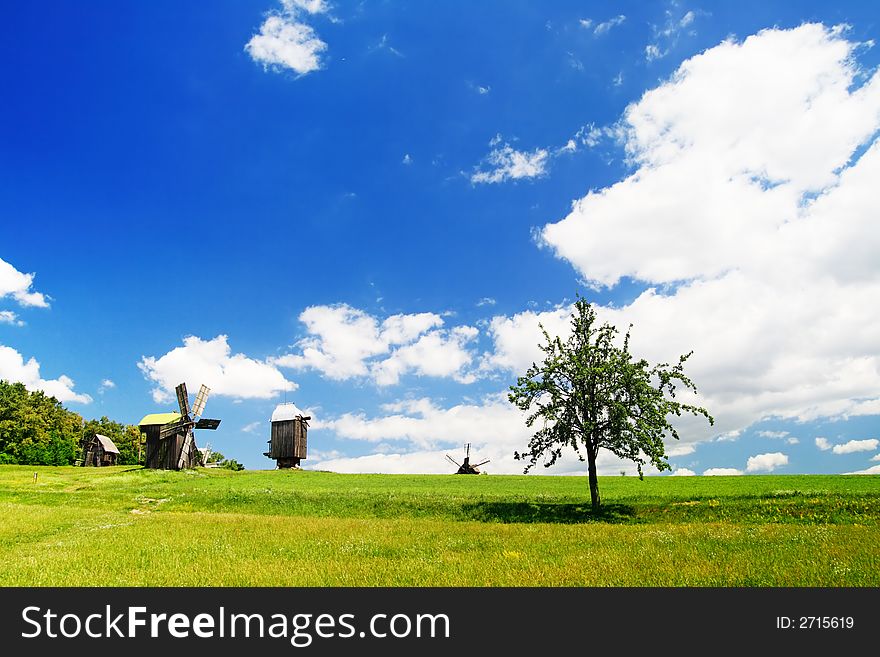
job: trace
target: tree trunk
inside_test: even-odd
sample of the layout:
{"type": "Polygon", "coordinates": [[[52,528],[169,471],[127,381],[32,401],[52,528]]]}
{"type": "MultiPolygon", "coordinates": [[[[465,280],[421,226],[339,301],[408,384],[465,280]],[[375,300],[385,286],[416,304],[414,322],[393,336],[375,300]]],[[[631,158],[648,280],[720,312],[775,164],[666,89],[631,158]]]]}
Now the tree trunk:
{"type": "Polygon", "coordinates": [[[596,465],[596,454],[594,450],[588,448],[588,475],[591,498],[592,508],[593,513],[597,513],[600,509],[600,497],[598,485],[596,465]]]}

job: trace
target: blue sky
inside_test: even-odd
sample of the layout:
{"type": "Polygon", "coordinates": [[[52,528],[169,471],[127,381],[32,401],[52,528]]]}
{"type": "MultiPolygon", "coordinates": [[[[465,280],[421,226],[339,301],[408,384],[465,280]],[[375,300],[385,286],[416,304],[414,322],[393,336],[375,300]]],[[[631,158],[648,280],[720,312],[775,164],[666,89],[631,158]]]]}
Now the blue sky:
{"type": "MultiPolygon", "coordinates": [[[[213,387],[206,415],[223,419],[220,430],[196,436],[253,469],[273,466],[262,455],[274,406],[285,399],[313,412],[308,466],[343,471],[443,472],[464,441],[491,460],[489,472],[519,472],[511,452],[526,445],[529,433],[503,393],[536,354],[537,321],[560,333],[577,292],[597,304],[601,317],[622,327],[633,321],[633,347],[655,362],[694,349],[691,373],[717,423],[714,429],[687,422],[669,457],[676,472],[806,473],[880,470],[880,303],[875,174],[880,173],[877,9],[866,3],[509,2],[413,4],[266,0],[246,3],[68,2],[3,8],[0,134],[0,376],[55,394],[82,415],[135,423],[146,413],[175,407],[169,395],[179,380],[213,387]]],[[[549,472],[579,475],[585,467],[570,456],[549,472]]],[[[610,475],[632,467],[605,456],[599,469],[610,475]]]]}

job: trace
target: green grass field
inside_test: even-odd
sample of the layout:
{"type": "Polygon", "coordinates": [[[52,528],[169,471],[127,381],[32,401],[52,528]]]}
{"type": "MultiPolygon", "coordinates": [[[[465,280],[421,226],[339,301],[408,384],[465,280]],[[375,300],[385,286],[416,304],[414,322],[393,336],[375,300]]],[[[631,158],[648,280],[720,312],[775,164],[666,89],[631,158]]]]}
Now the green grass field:
{"type": "Polygon", "coordinates": [[[880,476],[799,476],[599,478],[605,509],[599,517],[591,516],[585,477],[345,475],[304,471],[153,471],[130,467],[100,468],[0,466],[0,586],[671,586],[880,586],[880,476]]]}

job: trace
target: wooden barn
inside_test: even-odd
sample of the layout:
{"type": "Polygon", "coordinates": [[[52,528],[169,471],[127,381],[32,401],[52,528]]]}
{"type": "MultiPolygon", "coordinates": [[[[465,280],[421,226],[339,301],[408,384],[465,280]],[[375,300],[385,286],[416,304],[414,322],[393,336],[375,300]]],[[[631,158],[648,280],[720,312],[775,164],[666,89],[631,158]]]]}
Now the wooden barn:
{"type": "Polygon", "coordinates": [[[271,436],[268,442],[269,450],[263,455],[276,460],[276,468],[299,468],[301,460],[307,459],[307,432],[310,416],[306,416],[292,403],[284,403],[278,405],[274,411],[271,420],[271,436]]]}
{"type": "Polygon", "coordinates": [[[119,450],[110,438],[99,434],[95,434],[89,439],[84,440],[82,444],[83,450],[83,454],[82,465],[98,467],[115,465],[119,454],[119,450]]]}

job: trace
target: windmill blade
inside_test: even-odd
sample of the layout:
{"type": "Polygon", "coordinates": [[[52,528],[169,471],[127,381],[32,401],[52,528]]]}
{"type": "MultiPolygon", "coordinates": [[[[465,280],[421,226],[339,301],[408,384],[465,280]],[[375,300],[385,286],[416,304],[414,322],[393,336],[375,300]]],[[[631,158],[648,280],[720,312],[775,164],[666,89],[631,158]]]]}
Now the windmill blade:
{"type": "Polygon", "coordinates": [[[161,427],[159,434],[160,440],[170,436],[177,435],[186,431],[193,426],[193,423],[187,421],[181,420],[161,427]]]}
{"type": "Polygon", "coordinates": [[[216,430],[222,420],[214,419],[201,418],[194,425],[196,429],[201,429],[216,430]]]}
{"type": "Polygon", "coordinates": [[[159,432],[159,437],[164,439],[172,435],[176,435],[182,427],[182,423],[178,421],[164,425],[159,432]]]}
{"type": "Polygon", "coordinates": [[[181,416],[188,419],[190,413],[187,390],[185,382],[182,382],[175,388],[181,416]]]}
{"type": "Polygon", "coordinates": [[[470,443],[466,443],[465,446],[466,454],[466,458],[469,458],[470,443]]]}
{"type": "Polygon", "coordinates": [[[473,465],[473,467],[478,467],[490,462],[490,459],[487,459],[483,461],[473,465]]]}
{"type": "Polygon", "coordinates": [[[193,435],[192,431],[187,431],[185,439],[182,447],[180,453],[177,466],[177,470],[183,469],[187,462],[187,458],[190,450],[195,448],[193,435]]]}
{"type": "Polygon", "coordinates": [[[200,417],[205,407],[210,390],[211,389],[202,384],[196,398],[192,413],[196,417],[200,417]]]}
{"type": "Polygon", "coordinates": [[[462,466],[451,457],[449,455],[445,455],[447,459],[458,467],[460,467],[462,466]]]}

